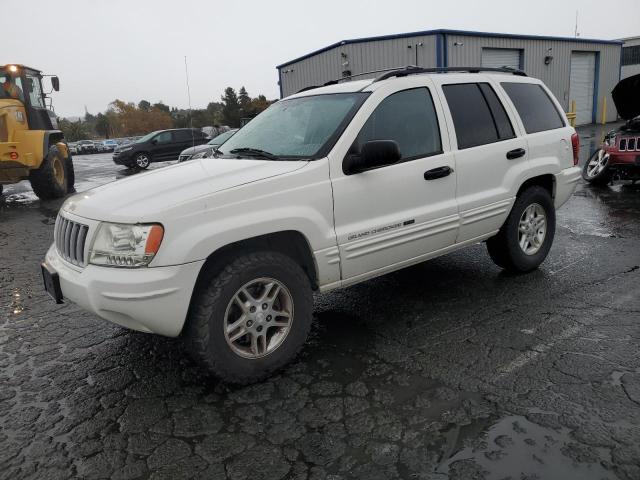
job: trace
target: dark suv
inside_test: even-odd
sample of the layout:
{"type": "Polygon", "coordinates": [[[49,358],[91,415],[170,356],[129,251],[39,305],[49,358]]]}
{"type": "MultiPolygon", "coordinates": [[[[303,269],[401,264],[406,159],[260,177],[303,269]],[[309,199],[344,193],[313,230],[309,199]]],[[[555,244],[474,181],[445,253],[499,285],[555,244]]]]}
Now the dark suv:
{"type": "Polygon", "coordinates": [[[152,132],[129,144],[121,146],[115,149],[113,155],[113,159],[114,163],[127,166],[129,168],[146,169],[151,162],[157,162],[177,160],[181,151],[190,146],[199,145],[206,143],[208,139],[202,131],[194,129],[172,129],[152,132]]]}

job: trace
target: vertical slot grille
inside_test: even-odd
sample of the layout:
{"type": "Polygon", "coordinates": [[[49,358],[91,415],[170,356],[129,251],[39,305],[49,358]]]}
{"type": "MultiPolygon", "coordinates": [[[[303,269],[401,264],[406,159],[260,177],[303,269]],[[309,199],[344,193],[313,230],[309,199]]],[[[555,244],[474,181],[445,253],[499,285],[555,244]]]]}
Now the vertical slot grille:
{"type": "Polygon", "coordinates": [[[85,266],[85,251],[86,239],[88,231],[88,226],[72,221],[58,215],[55,226],[54,233],[54,240],[58,253],[67,261],[78,266],[85,266]]]}

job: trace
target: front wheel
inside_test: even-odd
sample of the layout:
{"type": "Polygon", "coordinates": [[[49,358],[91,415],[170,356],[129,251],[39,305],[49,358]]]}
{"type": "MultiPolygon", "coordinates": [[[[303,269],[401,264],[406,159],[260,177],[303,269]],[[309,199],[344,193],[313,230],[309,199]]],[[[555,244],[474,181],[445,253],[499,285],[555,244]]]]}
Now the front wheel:
{"type": "Polygon", "coordinates": [[[69,166],[69,161],[63,157],[57,146],[53,145],[49,150],[40,167],[30,172],[29,179],[32,187],[36,195],[41,199],[45,200],[64,197],[68,193],[69,187],[69,176],[72,175],[69,166]]]}
{"type": "Polygon", "coordinates": [[[555,232],[555,209],[552,198],[547,190],[537,185],[526,189],[518,196],[510,213],[498,234],[487,241],[487,247],[491,258],[499,266],[509,271],[523,273],[536,269],[545,259],[551,247],[555,232]]]}
{"type": "Polygon", "coordinates": [[[305,342],[311,325],[313,300],[309,280],[301,267],[288,256],[274,252],[257,252],[244,255],[230,263],[216,275],[203,281],[196,291],[184,333],[187,348],[197,361],[218,377],[232,383],[246,384],[261,380],[291,361],[305,342]]]}
{"type": "Polygon", "coordinates": [[[134,161],[135,161],[135,167],[138,169],[147,169],[151,161],[149,154],[145,153],[140,153],[138,154],[137,154],[134,161]]]}
{"type": "Polygon", "coordinates": [[[582,177],[589,183],[593,185],[603,186],[609,183],[611,179],[611,172],[609,166],[610,154],[601,149],[597,149],[591,156],[584,165],[582,173],[582,177]]]}

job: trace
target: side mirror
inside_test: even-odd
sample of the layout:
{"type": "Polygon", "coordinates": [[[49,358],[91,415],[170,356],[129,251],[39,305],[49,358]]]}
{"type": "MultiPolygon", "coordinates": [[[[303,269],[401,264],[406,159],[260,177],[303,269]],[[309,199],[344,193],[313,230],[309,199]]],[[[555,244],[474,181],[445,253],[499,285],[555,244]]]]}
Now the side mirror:
{"type": "Polygon", "coordinates": [[[52,78],[51,76],[51,82],[52,86],[55,91],[59,91],[60,86],[59,79],[57,76],[53,76],[52,78]]]}
{"type": "Polygon", "coordinates": [[[390,140],[372,140],[363,144],[359,154],[349,154],[345,159],[343,170],[348,174],[353,174],[393,164],[399,161],[402,157],[397,142],[390,140]]]}
{"type": "Polygon", "coordinates": [[[156,145],[158,142],[158,140],[156,139],[152,139],[150,143],[153,145],[156,145]]]}

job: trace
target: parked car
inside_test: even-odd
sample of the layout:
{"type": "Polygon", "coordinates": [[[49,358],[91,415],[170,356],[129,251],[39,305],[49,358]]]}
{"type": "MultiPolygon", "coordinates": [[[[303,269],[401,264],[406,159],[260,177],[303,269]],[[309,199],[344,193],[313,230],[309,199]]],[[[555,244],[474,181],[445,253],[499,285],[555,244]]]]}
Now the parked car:
{"type": "Polygon", "coordinates": [[[103,145],[102,141],[95,141],[93,142],[94,144],[95,152],[98,153],[103,153],[106,151],[106,147],[103,145]]]}
{"type": "Polygon", "coordinates": [[[611,93],[619,116],[627,121],[625,125],[608,133],[605,137],[603,144],[592,154],[583,167],[582,175],[585,180],[594,185],[605,185],[615,180],[630,180],[634,183],[640,179],[640,74],[619,81],[611,93]]]}
{"type": "Polygon", "coordinates": [[[113,152],[118,145],[118,143],[114,140],[105,140],[101,142],[105,152],[113,152]]]}
{"type": "Polygon", "coordinates": [[[179,162],[183,162],[192,159],[212,157],[217,148],[234,135],[239,129],[232,129],[215,137],[206,143],[198,146],[188,148],[182,151],[179,156],[179,162]]]}
{"type": "Polygon", "coordinates": [[[96,148],[94,142],[90,140],[81,140],[77,142],[77,147],[79,155],[80,154],[85,154],[96,153],[96,148]]]}
{"type": "MultiPolygon", "coordinates": [[[[46,288],[58,303],[65,298],[110,321],[135,330],[184,338],[189,352],[209,370],[228,381],[244,383],[260,380],[292,360],[305,341],[312,322],[313,291],[324,292],[347,286],[484,241],[495,264],[512,272],[530,272],[544,261],[552,245],[556,224],[556,210],[570,198],[580,177],[577,136],[552,93],[541,81],[504,68],[502,73],[437,73],[414,67],[386,73],[376,79],[353,81],[304,91],[273,104],[223,144],[215,162],[191,162],[124,179],[66,199],[57,217],[54,238],[43,267],[46,288]]],[[[154,132],[141,142],[146,145],[162,133],[154,132]]]]}
{"type": "Polygon", "coordinates": [[[128,145],[119,147],[114,150],[113,157],[114,163],[126,166],[130,168],[145,169],[153,162],[157,162],[177,160],[180,152],[190,145],[201,145],[207,141],[205,134],[199,130],[195,129],[172,129],[166,130],[156,131],[142,137],[128,145]]]}
{"type": "Polygon", "coordinates": [[[69,152],[73,155],[78,153],[77,143],[75,142],[69,142],[67,145],[69,149],[69,152]]]}

